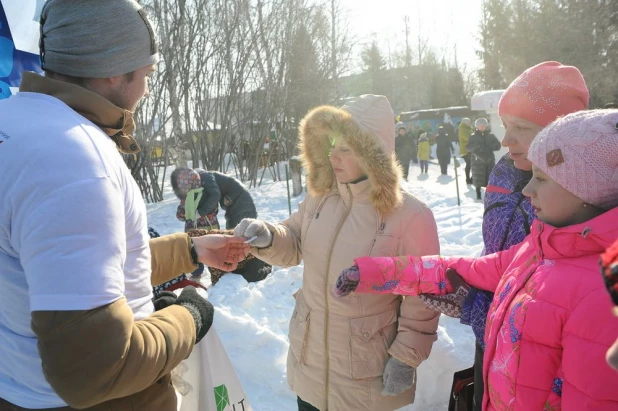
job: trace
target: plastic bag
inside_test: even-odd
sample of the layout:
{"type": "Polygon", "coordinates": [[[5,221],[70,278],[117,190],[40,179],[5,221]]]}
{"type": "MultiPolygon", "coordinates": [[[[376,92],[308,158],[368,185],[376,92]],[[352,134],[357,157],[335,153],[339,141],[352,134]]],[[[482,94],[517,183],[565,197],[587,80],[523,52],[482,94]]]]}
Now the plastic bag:
{"type": "Polygon", "coordinates": [[[173,373],[172,380],[176,388],[179,402],[178,411],[252,411],[252,408],[229,359],[224,347],[213,325],[202,341],[196,345],[189,358],[181,363],[173,373]]]}

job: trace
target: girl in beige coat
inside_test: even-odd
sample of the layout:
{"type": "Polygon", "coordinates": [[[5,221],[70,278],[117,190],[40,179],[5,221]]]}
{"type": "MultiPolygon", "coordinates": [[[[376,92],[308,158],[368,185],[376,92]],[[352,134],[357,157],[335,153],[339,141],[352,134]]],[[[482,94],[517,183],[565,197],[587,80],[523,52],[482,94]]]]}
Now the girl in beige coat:
{"type": "Polygon", "coordinates": [[[339,108],[323,106],[310,111],[300,124],[300,149],[307,175],[308,194],[295,213],[282,223],[274,224],[245,218],[236,229],[234,234],[249,237],[257,236],[251,250],[257,257],[273,265],[294,266],[304,261],[303,287],[295,294],[296,304],[289,327],[290,348],[287,363],[287,376],[290,387],[298,396],[299,410],[366,411],[384,411],[397,409],[413,402],[416,383],[416,368],[428,357],[435,340],[439,314],[429,309],[416,297],[403,299],[393,295],[355,295],[348,299],[334,299],[330,293],[340,272],[359,256],[434,255],[440,253],[435,219],[429,208],[400,187],[401,171],[394,157],[394,117],[389,101],[383,96],[365,95],[339,108]]]}

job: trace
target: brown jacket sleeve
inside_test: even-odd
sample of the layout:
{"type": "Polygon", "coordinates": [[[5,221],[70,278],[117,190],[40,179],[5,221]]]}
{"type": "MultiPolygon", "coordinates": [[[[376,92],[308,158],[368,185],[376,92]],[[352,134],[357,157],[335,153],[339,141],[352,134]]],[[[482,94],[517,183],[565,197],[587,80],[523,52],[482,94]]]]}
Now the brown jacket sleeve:
{"type": "Polygon", "coordinates": [[[152,271],[151,282],[153,286],[161,284],[174,278],[184,273],[190,273],[196,270],[198,266],[194,264],[190,253],[191,243],[191,239],[188,234],[182,233],[178,233],[155,238],[150,240],[151,262],[152,271]]]}
{"type": "Polygon", "coordinates": [[[299,210],[294,213],[287,219],[281,223],[277,224],[266,223],[273,236],[273,241],[270,247],[260,249],[252,247],[251,252],[259,259],[273,265],[284,267],[296,266],[302,261],[302,252],[301,235],[303,220],[306,209],[311,198],[309,197],[299,204],[299,210]]]}
{"type": "MultiPolygon", "coordinates": [[[[403,362],[416,368],[429,356],[433,344],[437,339],[437,330],[440,313],[430,309],[417,297],[405,296],[400,307],[400,315],[398,325],[398,333],[396,338],[389,350],[389,354],[403,362]]],[[[432,211],[424,206],[413,220],[405,232],[400,251],[400,255],[412,255],[416,256],[431,255],[438,255],[440,251],[436,224],[432,211]]]]}
{"type": "Polygon", "coordinates": [[[194,319],[186,308],[174,305],[154,313],[144,320],[134,321],[132,312],[124,297],[112,303],[89,311],[32,311],[32,328],[38,339],[38,344],[44,375],[58,395],[72,407],[79,409],[90,407],[109,400],[128,396],[146,389],[168,373],[192,352],[196,336],[194,319]]]}

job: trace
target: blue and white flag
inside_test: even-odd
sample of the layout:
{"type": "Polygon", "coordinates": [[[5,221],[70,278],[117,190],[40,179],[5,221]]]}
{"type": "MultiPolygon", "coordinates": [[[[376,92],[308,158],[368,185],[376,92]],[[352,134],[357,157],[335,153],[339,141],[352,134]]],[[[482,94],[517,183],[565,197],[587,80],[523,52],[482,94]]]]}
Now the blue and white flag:
{"type": "Polygon", "coordinates": [[[13,93],[17,91],[20,84],[23,70],[41,72],[38,43],[39,39],[39,17],[45,0],[0,0],[0,99],[7,98],[13,93]]]}

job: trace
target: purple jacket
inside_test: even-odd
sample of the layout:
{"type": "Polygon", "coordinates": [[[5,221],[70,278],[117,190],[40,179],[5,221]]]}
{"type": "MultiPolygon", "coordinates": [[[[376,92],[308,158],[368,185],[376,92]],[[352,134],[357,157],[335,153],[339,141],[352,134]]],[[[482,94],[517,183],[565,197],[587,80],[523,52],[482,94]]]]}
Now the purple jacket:
{"type": "MultiPolygon", "coordinates": [[[[531,224],[535,216],[531,203],[521,192],[532,176],[531,172],[517,169],[507,154],[498,161],[489,177],[489,183],[486,189],[484,204],[485,208],[482,227],[485,255],[505,250],[523,241],[530,231],[531,224]]],[[[461,323],[471,325],[478,342],[484,349],[485,324],[489,307],[493,297],[493,293],[472,288],[462,308],[461,323]]]]}

